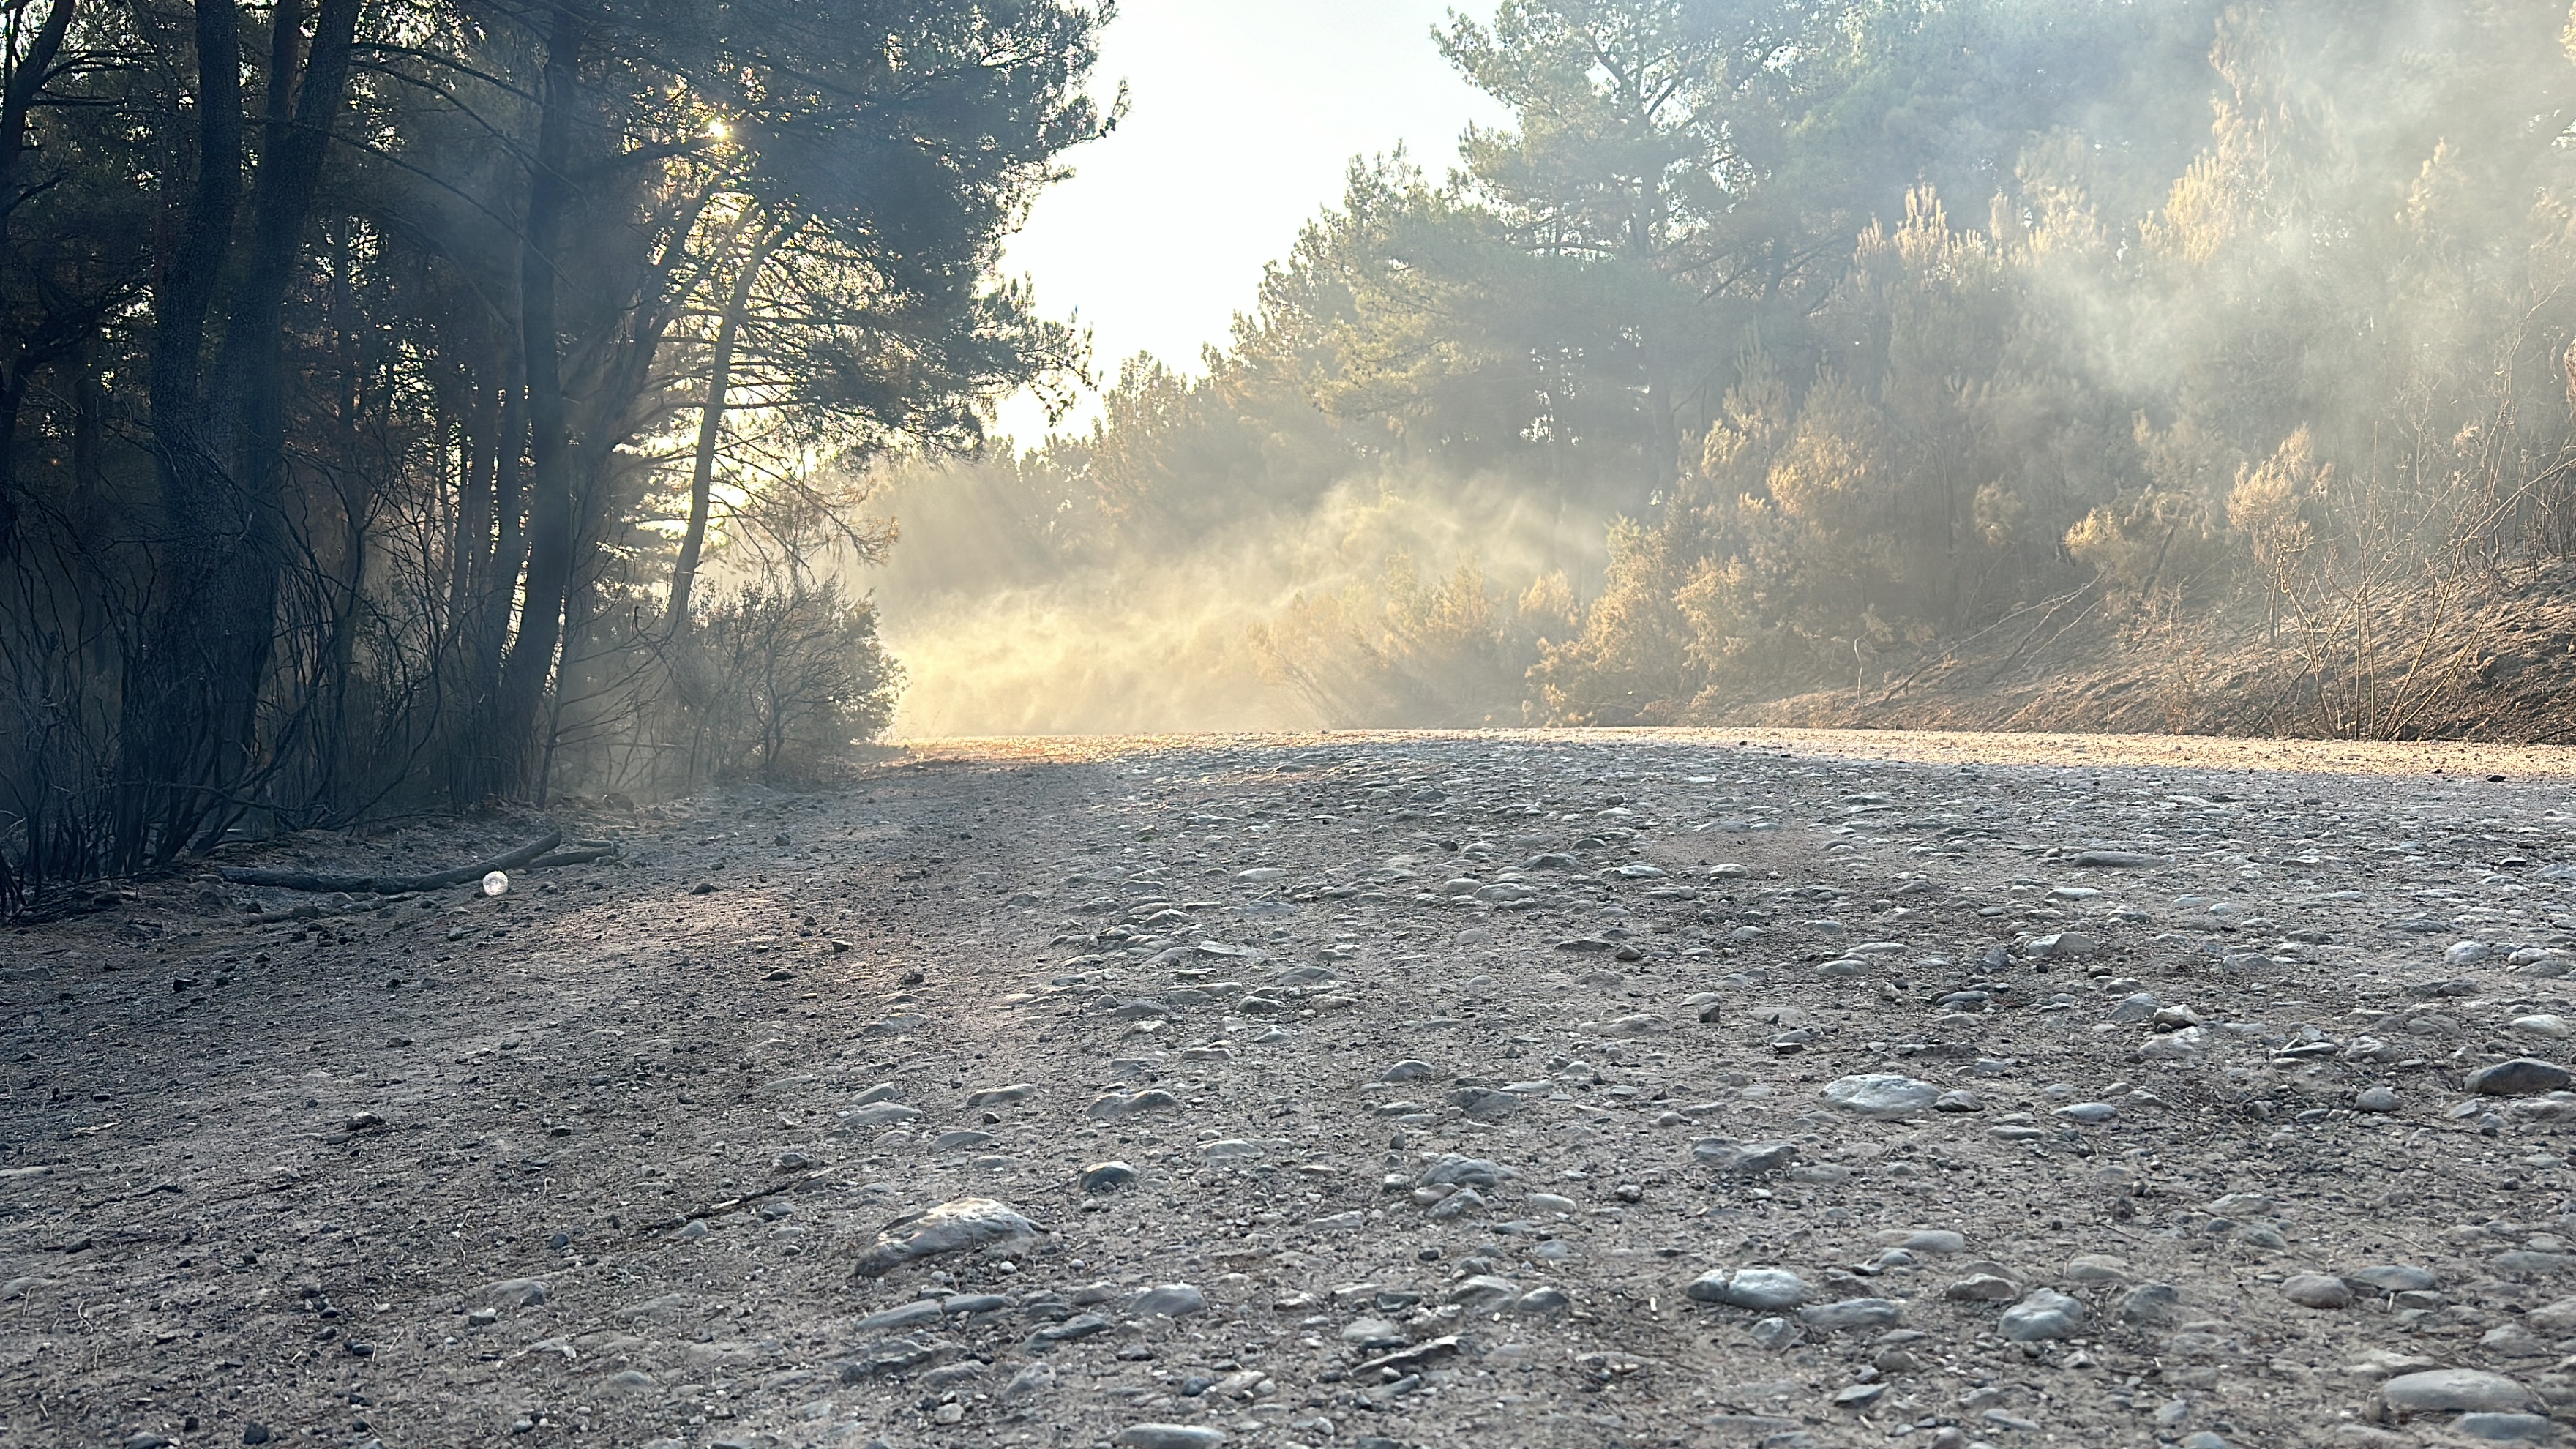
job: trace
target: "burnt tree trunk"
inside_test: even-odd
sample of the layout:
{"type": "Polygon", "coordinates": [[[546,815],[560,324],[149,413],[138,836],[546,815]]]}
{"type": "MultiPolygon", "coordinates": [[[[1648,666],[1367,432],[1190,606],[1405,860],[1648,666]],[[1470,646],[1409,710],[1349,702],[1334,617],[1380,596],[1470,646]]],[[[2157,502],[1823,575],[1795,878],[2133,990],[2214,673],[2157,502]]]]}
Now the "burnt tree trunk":
{"type": "Polygon", "coordinates": [[[710,517],[712,481],[739,332],[759,278],[773,252],[789,238],[796,224],[791,216],[754,241],[740,265],[713,346],[695,443],[689,515],[673,570],[666,627],[675,644],[685,638],[689,628],[691,598],[710,517]]]}
{"type": "Polygon", "coordinates": [[[562,636],[574,551],[576,451],[567,431],[557,312],[557,245],[565,203],[581,23],[569,8],[556,10],[549,36],[541,93],[542,112],[522,249],[521,284],[531,485],[524,595],[517,634],[499,671],[493,743],[501,752],[502,777],[511,787],[525,782],[535,762],[539,719],[562,636]]]}
{"type": "Polygon", "coordinates": [[[199,139],[195,185],[179,245],[164,272],[151,368],[152,421],[165,536],[152,612],[127,669],[120,803],[111,867],[128,870],[163,862],[236,816],[255,763],[258,701],[274,637],[284,524],[285,370],[283,314],[347,80],[360,0],[320,0],[310,51],[299,68],[301,6],[281,2],[273,12],[265,133],[246,244],[225,308],[223,336],[209,389],[204,342],[220,276],[232,259],[241,194],[240,26],[235,0],[201,0],[196,9],[199,139]]]}

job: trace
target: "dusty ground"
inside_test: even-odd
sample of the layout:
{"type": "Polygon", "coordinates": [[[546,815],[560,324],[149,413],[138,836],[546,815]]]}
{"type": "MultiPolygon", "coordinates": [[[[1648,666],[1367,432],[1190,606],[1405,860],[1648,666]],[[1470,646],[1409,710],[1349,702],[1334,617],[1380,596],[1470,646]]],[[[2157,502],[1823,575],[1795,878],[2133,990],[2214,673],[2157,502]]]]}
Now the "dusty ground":
{"type": "MultiPolygon", "coordinates": [[[[174,880],[143,884],[115,908],[0,935],[0,1010],[10,1030],[0,1135],[0,1443],[1099,1445],[2311,1444],[2551,1436],[2576,1410],[2576,1237],[2563,1145],[2576,1096],[2469,1094],[2467,1073],[2510,1057],[2567,1058],[2576,760],[2547,750],[1736,732],[952,743],[826,795],[744,793],[562,824],[624,841],[625,859],[378,904],[174,880]],[[1042,1232],[853,1275],[888,1223],[954,1198],[996,1199],[1042,1232]],[[1752,1310],[1694,1298],[1694,1279],[1743,1266],[1792,1272],[1804,1303],[1752,1310]],[[1919,1079],[1941,1103],[1882,1118],[1830,1105],[1826,1088],[1864,1073],[1919,1079]],[[2431,1368],[2487,1370],[2471,1392],[2401,1376],[2431,1368]],[[1116,1160],[1134,1180],[1087,1192],[1085,1170],[1116,1160]]],[[[290,842],[244,859],[393,870],[448,865],[536,833],[498,818],[290,842]]]]}

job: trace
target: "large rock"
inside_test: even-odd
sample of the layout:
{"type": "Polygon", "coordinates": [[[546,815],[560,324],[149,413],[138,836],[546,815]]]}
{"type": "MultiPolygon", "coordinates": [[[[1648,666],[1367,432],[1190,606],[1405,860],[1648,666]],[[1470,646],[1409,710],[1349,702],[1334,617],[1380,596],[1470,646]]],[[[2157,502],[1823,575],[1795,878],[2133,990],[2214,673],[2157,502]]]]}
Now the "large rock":
{"type": "Polygon", "coordinates": [[[944,1202],[926,1211],[889,1224],[861,1254],[856,1271],[862,1277],[880,1277],[907,1262],[954,1252],[995,1248],[1014,1251],[1035,1241],[1036,1225],[1003,1203],[986,1198],[964,1198],[944,1202]]]}
{"type": "Polygon", "coordinates": [[[1222,1431],[1208,1426],[1147,1423],[1132,1426],[1121,1431],[1112,1442],[1122,1449],[1211,1449],[1225,1442],[1226,1436],[1222,1431]]]}
{"type": "Polygon", "coordinates": [[[1692,1300],[1762,1311],[1774,1311],[1803,1305],[1808,1289],[1804,1281],[1786,1270],[1754,1268],[1735,1270],[1713,1270],[1688,1285],[1687,1294],[1692,1300]]]}
{"type": "Polygon", "coordinates": [[[2529,1311],[2524,1320],[2529,1327],[2544,1332],[2564,1334],[2576,1331],[2576,1297],[2560,1299],[2529,1311]]]}
{"type": "Polygon", "coordinates": [[[2469,1439],[2507,1443],[2554,1443],[2557,1436],[2552,1420],[2541,1414],[2475,1412],[2460,1415],[2450,1426],[2452,1433],[2469,1439]]]}
{"type": "Polygon", "coordinates": [[[1896,1326],[1902,1320],[1902,1308],[1892,1300],[1877,1298],[1861,1298],[1805,1307],[1799,1310],[1798,1318],[1806,1327],[1829,1332],[1849,1329],[1896,1326]]]}
{"type": "Polygon", "coordinates": [[[2512,1413],[2523,1410],[2533,1401],[2530,1391],[2515,1381],[2492,1373],[2467,1369],[2443,1369],[2406,1374],[2389,1380],[2381,1387],[2381,1400],[2390,1410],[2402,1414],[2478,1412],[2512,1413]]]}
{"type": "Polygon", "coordinates": [[[2344,1276],[2346,1281],[2385,1293],[2429,1290],[2437,1287],[2438,1279],[2430,1271],[2417,1266],[2401,1264],[2383,1264],[2363,1268],[2344,1276]]]}
{"type": "Polygon", "coordinates": [[[2004,1312],[2000,1326],[2003,1337],[2013,1342],[2035,1342],[2073,1337],[2084,1321],[2085,1309],[2079,1300],[2046,1288],[2034,1289],[2019,1303],[2004,1312]]]}
{"type": "Polygon", "coordinates": [[[2467,1089],[2475,1094],[2502,1096],[2533,1096],[2565,1089],[2576,1080],[2576,1074],[2561,1066],[2529,1058],[2519,1058],[2479,1068],[2469,1073],[2466,1082],[2467,1089]]]}
{"type": "Polygon", "coordinates": [[[1780,1171],[1797,1164],[1799,1153],[1795,1144],[1787,1141],[1740,1143],[1728,1138],[1708,1138],[1693,1142],[1693,1158],[1722,1172],[1743,1176],[1760,1176],[1780,1171]]]}
{"type": "Polygon", "coordinates": [[[1489,1160],[1464,1157],[1456,1154],[1445,1154],[1419,1176],[1418,1183],[1425,1186],[1448,1185],[1464,1187],[1496,1187],[1516,1176],[1513,1171],[1489,1160]]]}
{"type": "Polygon", "coordinates": [[[1822,1099],[1831,1106],[1873,1117],[1905,1117],[1932,1109],[1940,1095],[1940,1089],[1931,1083],[1896,1074],[1865,1074],[1841,1078],[1822,1089],[1822,1099]]]}
{"type": "Polygon", "coordinates": [[[2082,931],[2069,931],[2038,936],[2028,943],[2027,955],[2038,960],[2088,958],[2102,954],[2104,946],[2098,938],[2082,931]]]}
{"type": "Polygon", "coordinates": [[[1166,1284],[1145,1291],[1129,1304],[1128,1312],[1134,1316],[1153,1316],[1176,1318],[1206,1311],[1208,1302],[1203,1291],[1191,1284],[1166,1284]]]}
{"type": "Polygon", "coordinates": [[[2349,1306],[2352,1300],[2352,1290],[2342,1278],[2323,1274],[2297,1274],[2289,1277],[2282,1285],[2282,1293],[2291,1301],[2305,1307],[2322,1310],[2337,1310],[2349,1306]]]}
{"type": "Polygon", "coordinates": [[[843,1128],[855,1131],[865,1131],[886,1128],[918,1118],[923,1114],[918,1109],[891,1101],[877,1101],[841,1114],[839,1121],[843,1128]]]}

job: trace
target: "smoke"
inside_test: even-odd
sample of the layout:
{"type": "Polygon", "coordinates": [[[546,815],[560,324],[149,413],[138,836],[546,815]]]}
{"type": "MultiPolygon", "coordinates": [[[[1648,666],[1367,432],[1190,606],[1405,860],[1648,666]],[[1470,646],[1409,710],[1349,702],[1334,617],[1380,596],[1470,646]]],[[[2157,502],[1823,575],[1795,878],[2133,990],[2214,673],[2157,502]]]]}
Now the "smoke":
{"type": "Polygon", "coordinates": [[[1490,606],[1506,620],[1518,595],[1546,574],[1596,574],[1603,555],[1604,520],[1488,476],[1460,481],[1372,476],[1342,480],[1306,510],[1264,513],[1191,541],[1118,549],[1049,577],[1023,510],[997,505],[995,474],[956,470],[904,479],[887,498],[902,533],[890,567],[870,575],[890,646],[910,678],[893,727],[901,738],[978,734],[1307,729],[1352,723],[1326,698],[1355,680],[1300,680],[1298,666],[1330,668],[1311,629],[1293,639],[1283,625],[1321,613],[1383,650],[1389,605],[1400,605],[1408,578],[1425,589],[1471,565],[1490,606]]]}

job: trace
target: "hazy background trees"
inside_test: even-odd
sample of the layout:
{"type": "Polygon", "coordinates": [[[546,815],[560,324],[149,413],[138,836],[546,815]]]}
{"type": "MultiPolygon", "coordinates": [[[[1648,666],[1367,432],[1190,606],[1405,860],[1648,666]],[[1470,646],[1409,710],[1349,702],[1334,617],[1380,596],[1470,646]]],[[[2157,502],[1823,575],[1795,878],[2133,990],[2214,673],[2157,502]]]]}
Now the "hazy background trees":
{"type": "Polygon", "coordinates": [[[1077,339],[995,274],[999,245],[1067,151],[1111,122],[1085,95],[1100,13],[1079,3],[904,0],[549,0],[452,4],[439,0],[8,0],[0,125],[0,426],[0,905],[53,881],[156,865],[227,834],[350,821],[369,812],[579,789],[667,790],[724,770],[778,771],[884,725],[893,677],[868,604],[807,567],[824,548],[878,549],[886,530],[843,505],[867,459],[975,448],[992,400],[1032,381],[1062,387],[1082,361],[1077,339]]]}
{"type": "Polygon", "coordinates": [[[2574,547],[2569,391],[2576,87],[2565,6],[2358,0],[1511,0],[1455,19],[1433,42],[1515,119],[1465,137],[1457,170],[1436,176],[1401,154],[1366,161],[1264,281],[1259,306],[1193,376],[1132,360],[1091,433],[967,467],[901,471],[889,481],[906,538],[879,579],[931,727],[1147,724],[1160,658],[1235,671],[1183,703],[1222,723],[1663,722],[1710,718],[1800,690],[1889,688],[1961,649],[2076,636],[2107,650],[2188,651],[2257,633],[2292,679],[2269,727],[2403,734],[2481,658],[2455,626],[2471,603],[2574,547]],[[1136,662],[1084,675],[1059,640],[1091,630],[1093,658],[1136,662]],[[1008,559],[999,571],[957,569],[953,549],[1008,559]],[[976,687],[950,687],[970,635],[976,687]],[[1047,640],[1014,655],[995,635],[1047,640]],[[1234,701],[1268,687],[1266,714],[1234,701]]]}

